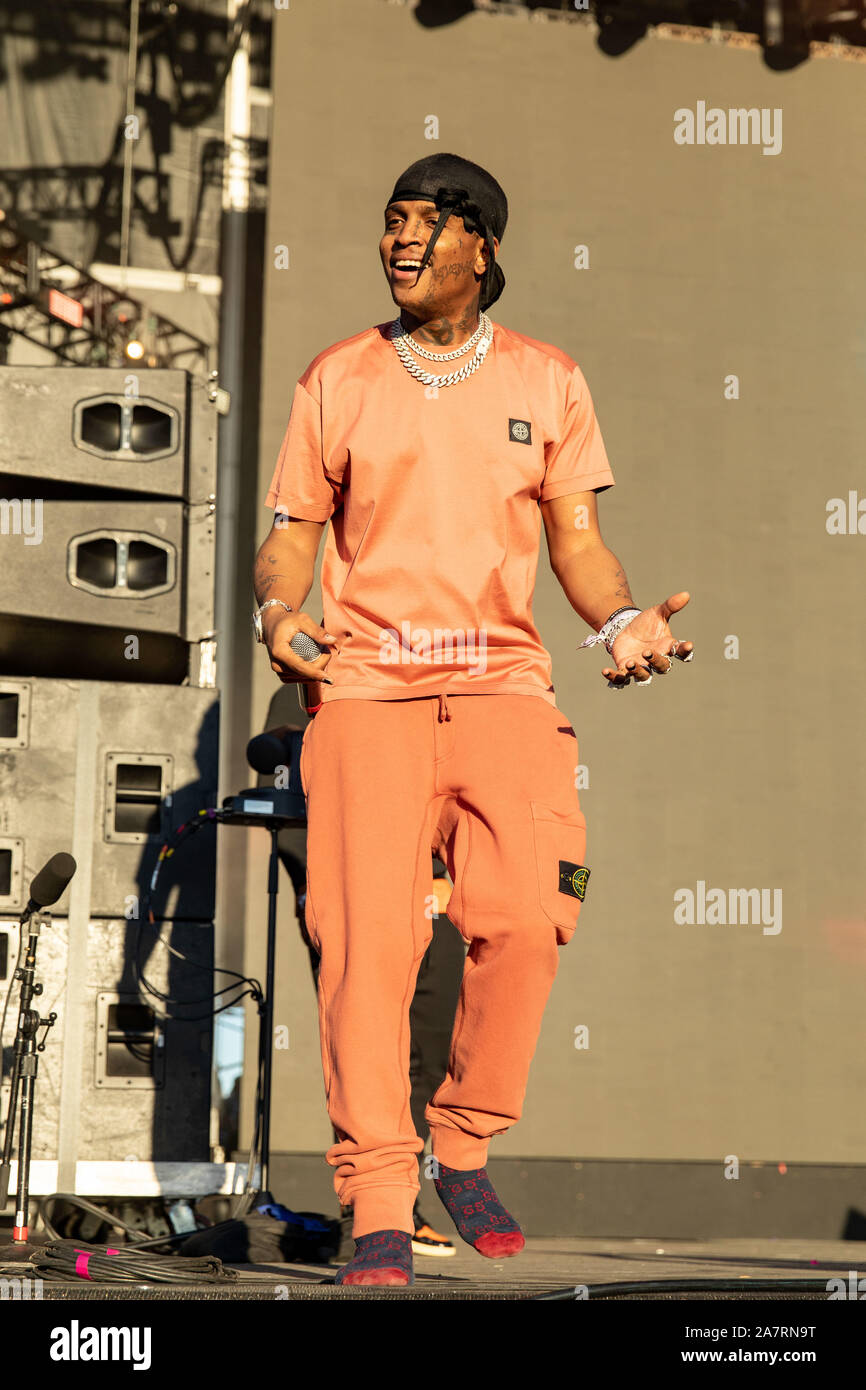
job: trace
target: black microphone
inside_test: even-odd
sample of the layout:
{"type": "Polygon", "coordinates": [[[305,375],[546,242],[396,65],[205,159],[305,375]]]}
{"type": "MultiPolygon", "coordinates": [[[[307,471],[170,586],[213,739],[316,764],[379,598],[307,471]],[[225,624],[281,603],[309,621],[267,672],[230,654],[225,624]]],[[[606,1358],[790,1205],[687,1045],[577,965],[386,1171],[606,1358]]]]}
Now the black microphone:
{"type": "Polygon", "coordinates": [[[55,903],[63,893],[77,870],[77,863],[70,854],[62,852],[53,856],[43,867],[32,880],[28,904],[20,919],[21,924],[26,923],[35,911],[55,903]]]}
{"type": "Polygon", "coordinates": [[[274,728],[254,737],[248,742],[246,750],[246,760],[253,769],[262,775],[272,775],[280,765],[291,767],[293,754],[291,735],[295,730],[290,724],[274,728]]]}

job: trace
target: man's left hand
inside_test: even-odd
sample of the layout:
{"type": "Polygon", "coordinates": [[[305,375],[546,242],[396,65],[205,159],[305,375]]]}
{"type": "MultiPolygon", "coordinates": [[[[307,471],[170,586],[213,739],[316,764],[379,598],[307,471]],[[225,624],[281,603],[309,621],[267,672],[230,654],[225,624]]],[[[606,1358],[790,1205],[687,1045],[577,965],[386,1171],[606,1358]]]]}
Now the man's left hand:
{"type": "Polygon", "coordinates": [[[669,618],[686,606],[691,596],[686,590],[673,595],[666,601],[641,611],[623,630],[614,641],[611,654],[616,666],[603,668],[602,674],[613,688],[622,688],[632,679],[639,684],[650,680],[653,673],[665,674],[672,668],[674,658],[683,661],[691,660],[693,653],[693,642],[675,639],[668,625],[669,618]]]}

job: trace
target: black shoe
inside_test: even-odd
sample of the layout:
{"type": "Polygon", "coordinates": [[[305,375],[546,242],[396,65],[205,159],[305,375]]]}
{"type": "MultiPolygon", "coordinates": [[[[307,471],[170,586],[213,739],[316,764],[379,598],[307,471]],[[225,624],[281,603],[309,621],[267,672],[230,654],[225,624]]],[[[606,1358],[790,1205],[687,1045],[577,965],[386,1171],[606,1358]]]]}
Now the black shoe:
{"type": "Polygon", "coordinates": [[[330,1264],[344,1264],[353,1258],[355,1251],[355,1242],[352,1234],[353,1220],[353,1209],[351,1205],[345,1206],[341,1205],[338,1225],[340,1234],[338,1248],[330,1260],[330,1264]]]}

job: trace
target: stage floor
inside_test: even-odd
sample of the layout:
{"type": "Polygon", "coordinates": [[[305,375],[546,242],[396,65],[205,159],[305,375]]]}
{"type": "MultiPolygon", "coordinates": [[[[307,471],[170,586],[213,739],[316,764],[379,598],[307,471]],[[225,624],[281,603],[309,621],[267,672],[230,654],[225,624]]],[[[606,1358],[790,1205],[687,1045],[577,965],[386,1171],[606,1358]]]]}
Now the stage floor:
{"type": "Polygon", "coordinates": [[[656,1239],[618,1240],[568,1238],[530,1239],[524,1251],[512,1260],[488,1261],[463,1245],[453,1257],[415,1257],[415,1285],[405,1289],[350,1288],[332,1284],[337,1266],[288,1264],[236,1265],[239,1281],[221,1286],[142,1285],[113,1287],[44,1281],[42,1298],[52,1300],[305,1300],[371,1298],[404,1298],[430,1300],[527,1300],[555,1294],[572,1300],[575,1295],[594,1299],[818,1299],[827,1302],[829,1280],[866,1275],[866,1242],[742,1238],[703,1242],[656,1239]],[[730,1291],[716,1289],[652,1292],[653,1281],[726,1279],[738,1282],[730,1291]],[[820,1280],[819,1289],[758,1291],[756,1280],[820,1280]],[[596,1287],[613,1284],[621,1291],[596,1292],[596,1287]]]}

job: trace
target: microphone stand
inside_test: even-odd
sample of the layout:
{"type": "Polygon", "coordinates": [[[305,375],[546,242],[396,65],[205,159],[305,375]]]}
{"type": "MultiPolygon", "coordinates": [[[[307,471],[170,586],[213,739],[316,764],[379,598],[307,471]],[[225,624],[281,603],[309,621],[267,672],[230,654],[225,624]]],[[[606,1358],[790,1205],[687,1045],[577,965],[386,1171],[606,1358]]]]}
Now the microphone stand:
{"type": "Polygon", "coordinates": [[[243,1216],[254,1205],[274,1202],[269,1186],[270,1174],[270,1143],[273,1064],[273,1022],[279,881],[278,832],[284,828],[306,824],[306,804],[299,771],[300,740],[296,737],[284,756],[290,770],[287,789],[268,786],[244,790],[234,796],[224,797],[221,824],[257,825],[268,830],[270,837],[267,889],[268,902],[266,966],[264,990],[257,998],[259,1018],[258,1054],[259,1097],[254,1118],[253,1158],[247,1177],[247,1193],[244,1201],[233,1214],[236,1219],[243,1216]],[[258,1184],[253,1186],[253,1176],[256,1165],[260,1171],[258,1184]]]}
{"type": "Polygon", "coordinates": [[[273,1014],[275,983],[277,904],[279,885],[278,824],[271,821],[268,825],[271,843],[268,871],[267,953],[265,983],[265,999],[260,1002],[259,1067],[263,1082],[262,1087],[260,1125],[260,1177],[257,1200],[274,1201],[269,1188],[271,1103],[273,1058],[273,1014]]]}
{"type": "MultiPolygon", "coordinates": [[[[0,1260],[28,1260],[36,1248],[29,1242],[29,1183],[35,1086],[38,1068],[38,1052],[45,1051],[45,1037],[41,1043],[35,1042],[38,1029],[44,1026],[46,1035],[58,1017],[53,1011],[46,1020],[31,1006],[33,999],[42,994],[43,984],[34,982],[38,940],[41,928],[51,924],[51,913],[37,909],[29,919],[29,939],[23,966],[17,967],[14,977],[21,983],[17,1032],[15,1040],[10,1094],[0,1175],[0,1211],[6,1206],[11,1172],[11,1157],[16,1118],[19,1122],[17,1189],[12,1244],[0,1245],[0,1260]],[[17,1112],[20,1088],[20,1117],[17,1112]]],[[[26,929],[22,920],[21,931],[26,929]]]]}

